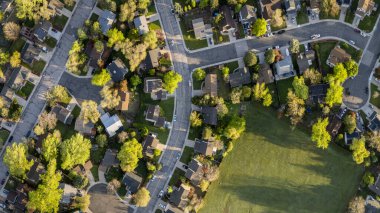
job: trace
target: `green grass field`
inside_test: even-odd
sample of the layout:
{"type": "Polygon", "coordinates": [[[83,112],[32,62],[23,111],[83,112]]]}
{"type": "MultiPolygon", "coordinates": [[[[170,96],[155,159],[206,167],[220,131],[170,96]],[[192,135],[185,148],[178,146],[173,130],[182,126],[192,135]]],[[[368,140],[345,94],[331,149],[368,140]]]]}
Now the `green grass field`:
{"type": "Polygon", "coordinates": [[[380,108],[380,91],[376,85],[372,84],[371,85],[370,103],[378,108],[380,108]]]}
{"type": "Polygon", "coordinates": [[[235,142],[234,149],[223,161],[220,167],[221,172],[218,180],[211,184],[205,198],[205,205],[199,212],[222,212],[226,213],[235,212],[344,212],[348,202],[355,193],[361,178],[361,168],[355,165],[351,157],[350,153],[332,144],[328,150],[317,149],[307,134],[299,130],[293,130],[285,120],[278,120],[275,116],[275,112],[255,104],[248,106],[246,111],[247,131],[241,139],[235,142]]]}

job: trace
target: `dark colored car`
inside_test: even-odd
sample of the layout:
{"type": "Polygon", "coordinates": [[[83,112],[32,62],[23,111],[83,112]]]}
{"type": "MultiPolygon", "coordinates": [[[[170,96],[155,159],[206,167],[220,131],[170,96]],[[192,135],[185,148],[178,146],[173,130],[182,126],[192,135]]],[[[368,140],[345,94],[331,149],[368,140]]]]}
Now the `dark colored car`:
{"type": "Polygon", "coordinates": [[[6,180],[5,177],[3,180],[2,178],[1,185],[5,185],[4,184],[6,180]]]}
{"type": "Polygon", "coordinates": [[[355,28],[354,31],[358,33],[362,32],[360,30],[355,28]]]}
{"type": "Polygon", "coordinates": [[[8,141],[9,142],[11,142],[13,140],[13,136],[11,136],[8,141]]]}
{"type": "Polygon", "coordinates": [[[181,166],[185,169],[188,169],[188,166],[187,165],[183,165],[181,166]]]}
{"type": "Polygon", "coordinates": [[[365,93],[368,94],[369,90],[367,86],[365,89],[365,93]]]}
{"type": "Polygon", "coordinates": [[[285,33],[285,30],[281,30],[277,32],[277,34],[281,34],[285,33]]]}
{"type": "Polygon", "coordinates": [[[31,131],[28,131],[26,135],[26,137],[29,137],[31,135],[31,131]]]}

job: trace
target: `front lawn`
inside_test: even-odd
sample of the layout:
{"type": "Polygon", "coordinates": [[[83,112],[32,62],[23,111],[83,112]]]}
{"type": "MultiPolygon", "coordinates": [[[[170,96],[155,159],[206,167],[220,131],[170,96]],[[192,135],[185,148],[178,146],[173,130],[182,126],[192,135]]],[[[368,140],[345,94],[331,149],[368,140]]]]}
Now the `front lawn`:
{"type": "Polygon", "coordinates": [[[62,32],[68,20],[68,17],[67,17],[63,15],[57,16],[59,15],[55,16],[53,20],[52,21],[53,28],[55,28],[57,30],[62,32]]]}
{"type": "Polygon", "coordinates": [[[59,121],[58,120],[56,128],[60,131],[62,139],[63,140],[65,140],[71,138],[71,136],[72,136],[77,132],[74,129],[75,121],[73,121],[71,125],[66,125],[59,121]]]}
{"type": "Polygon", "coordinates": [[[53,48],[56,46],[57,42],[57,40],[56,39],[52,37],[48,37],[45,41],[45,43],[48,47],[53,48]]]}
{"type": "Polygon", "coordinates": [[[220,167],[220,178],[211,184],[204,200],[204,207],[199,211],[204,213],[209,212],[345,212],[348,202],[356,192],[360,181],[363,169],[355,165],[349,152],[333,144],[326,150],[318,149],[310,139],[309,135],[297,129],[293,130],[286,120],[277,120],[275,110],[261,107],[257,104],[247,105],[245,118],[247,122],[247,131],[240,139],[234,142],[234,149],[223,161],[220,167]]]}
{"type": "Polygon", "coordinates": [[[24,39],[20,38],[17,39],[17,40],[13,42],[11,46],[9,51],[11,52],[9,53],[13,53],[15,51],[21,52],[21,51],[24,46],[26,42],[24,39]]]}
{"type": "Polygon", "coordinates": [[[331,69],[326,63],[327,60],[329,56],[331,51],[335,46],[337,42],[333,41],[328,41],[330,42],[323,42],[317,43],[319,47],[319,48],[317,51],[317,53],[319,57],[322,68],[324,70],[327,72],[331,69]]]}
{"type": "Polygon", "coordinates": [[[148,6],[147,10],[148,9],[147,15],[145,16],[149,16],[154,14],[157,13],[156,10],[155,5],[153,0],[152,3],[148,6]]]}
{"type": "Polygon", "coordinates": [[[341,48],[345,50],[345,51],[351,55],[352,59],[353,59],[357,62],[359,62],[360,59],[362,55],[362,51],[361,49],[357,49],[347,43],[344,42],[340,42],[339,44],[341,48]]]}
{"type": "Polygon", "coordinates": [[[180,25],[182,32],[183,38],[185,42],[186,46],[189,50],[193,50],[207,47],[208,46],[207,41],[206,39],[202,39],[200,40],[195,38],[195,37],[194,33],[192,29],[187,30],[185,24],[181,19],[180,21],[180,25]]]}
{"type": "Polygon", "coordinates": [[[10,133],[9,131],[5,129],[1,129],[0,132],[0,147],[2,147],[5,143],[8,138],[10,133]]]}
{"type": "Polygon", "coordinates": [[[192,157],[194,153],[194,148],[186,146],[185,147],[183,151],[182,155],[180,159],[180,163],[181,162],[185,164],[188,164],[191,160],[192,157]]]}
{"type": "Polygon", "coordinates": [[[91,172],[94,178],[95,183],[96,182],[99,181],[99,177],[98,170],[99,166],[97,165],[93,165],[92,169],[91,167],[91,172]]]}
{"type": "Polygon", "coordinates": [[[371,85],[370,103],[380,109],[380,91],[376,85],[372,84],[371,85]]]}
{"type": "Polygon", "coordinates": [[[199,139],[200,137],[201,139],[203,127],[192,127],[190,126],[188,137],[189,140],[195,140],[197,138],[199,139]]]}
{"type": "Polygon", "coordinates": [[[159,104],[164,113],[163,114],[167,121],[171,122],[173,118],[174,105],[174,101],[175,101],[173,97],[171,97],[166,100],[161,101],[159,104]]]}
{"type": "Polygon", "coordinates": [[[309,20],[306,7],[302,7],[302,9],[297,12],[296,21],[298,25],[301,25],[309,22],[309,20]]]}
{"type": "Polygon", "coordinates": [[[23,87],[16,92],[17,95],[25,99],[25,100],[29,100],[28,99],[33,90],[35,85],[32,83],[28,81],[27,81],[23,87]]]}
{"type": "Polygon", "coordinates": [[[46,63],[44,60],[40,59],[41,60],[35,61],[33,63],[31,69],[33,74],[40,76],[42,72],[45,67],[46,63]]]}
{"type": "MultiPolygon", "coordinates": [[[[363,20],[359,22],[358,28],[362,30],[367,32],[371,32],[373,29],[375,25],[380,12],[379,8],[377,11],[373,11],[371,15],[369,16],[365,16],[363,20]]],[[[375,0],[376,5],[377,4],[380,4],[380,0],[375,0]]]]}
{"type": "Polygon", "coordinates": [[[185,173],[186,172],[178,168],[176,168],[173,173],[168,185],[171,186],[179,186],[180,184],[180,178],[183,177],[184,177],[185,173]]]}

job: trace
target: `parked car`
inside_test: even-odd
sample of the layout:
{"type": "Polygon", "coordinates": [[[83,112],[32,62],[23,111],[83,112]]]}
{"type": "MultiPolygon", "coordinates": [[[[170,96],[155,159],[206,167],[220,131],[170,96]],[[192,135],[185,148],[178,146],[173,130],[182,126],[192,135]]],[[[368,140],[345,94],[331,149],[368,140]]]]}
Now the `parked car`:
{"type": "Polygon", "coordinates": [[[188,169],[188,166],[184,164],[184,165],[181,166],[185,169],[188,169]]]}
{"type": "Polygon", "coordinates": [[[355,45],[355,42],[353,40],[349,40],[349,43],[353,45],[355,45]]]}
{"type": "Polygon", "coordinates": [[[281,34],[285,33],[285,30],[281,30],[277,32],[277,34],[281,34]]]}
{"type": "Polygon", "coordinates": [[[13,140],[13,136],[11,136],[8,141],[9,142],[11,142],[13,140]]]}
{"type": "Polygon", "coordinates": [[[356,28],[355,27],[354,32],[361,33],[361,30],[360,30],[356,28]]]}
{"type": "Polygon", "coordinates": [[[4,177],[1,182],[1,185],[5,185],[4,184],[6,180],[4,177]]]}
{"type": "Polygon", "coordinates": [[[315,39],[320,38],[320,34],[313,34],[311,37],[311,39],[315,39]]]}

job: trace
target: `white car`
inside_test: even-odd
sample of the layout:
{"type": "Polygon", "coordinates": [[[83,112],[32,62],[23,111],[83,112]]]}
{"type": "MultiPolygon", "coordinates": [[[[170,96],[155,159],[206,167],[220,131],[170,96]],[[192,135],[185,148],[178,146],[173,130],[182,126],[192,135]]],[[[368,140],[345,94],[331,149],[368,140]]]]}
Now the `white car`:
{"type": "Polygon", "coordinates": [[[350,43],[353,45],[355,45],[355,42],[353,40],[349,40],[349,44],[350,43]]]}
{"type": "Polygon", "coordinates": [[[268,33],[267,35],[268,37],[272,37],[273,35],[273,33],[268,33]]]}
{"type": "Polygon", "coordinates": [[[310,37],[313,39],[315,39],[320,38],[320,34],[314,34],[310,37]]]}

